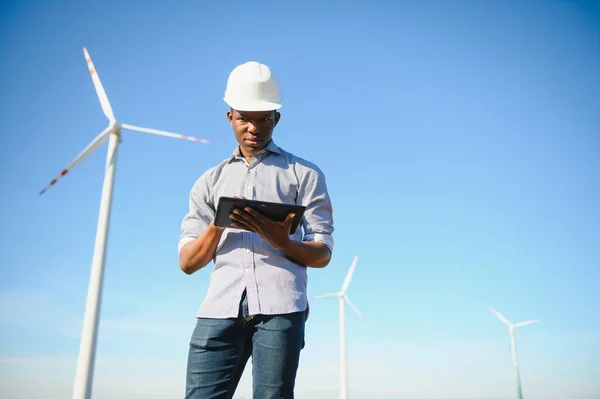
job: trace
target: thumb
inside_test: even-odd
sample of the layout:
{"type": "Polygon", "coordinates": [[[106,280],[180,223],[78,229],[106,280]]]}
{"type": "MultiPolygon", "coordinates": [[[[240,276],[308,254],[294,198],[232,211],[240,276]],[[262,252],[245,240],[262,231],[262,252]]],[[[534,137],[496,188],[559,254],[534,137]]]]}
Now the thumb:
{"type": "Polygon", "coordinates": [[[286,228],[287,229],[289,234],[293,233],[291,231],[291,229],[293,220],[295,216],[295,214],[293,213],[289,213],[284,222],[284,228],[286,228]]]}
{"type": "Polygon", "coordinates": [[[295,216],[295,214],[294,213],[290,213],[286,218],[285,222],[288,224],[291,224],[295,216]]]}

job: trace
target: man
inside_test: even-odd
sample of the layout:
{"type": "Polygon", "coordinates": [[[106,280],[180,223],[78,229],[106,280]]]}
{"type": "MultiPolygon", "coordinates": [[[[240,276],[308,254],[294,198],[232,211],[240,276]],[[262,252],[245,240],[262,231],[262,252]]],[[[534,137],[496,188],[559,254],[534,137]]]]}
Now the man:
{"type": "Polygon", "coordinates": [[[230,107],[227,117],[238,143],[232,155],[203,174],[194,185],[189,196],[189,212],[183,217],[179,247],[180,268],[189,275],[204,267],[212,260],[214,264],[206,296],[197,314],[197,323],[190,341],[187,369],[186,399],[213,399],[232,398],[248,359],[252,356],[253,397],[257,399],[292,398],[301,349],[304,345],[304,328],[308,310],[307,295],[307,267],[323,268],[329,263],[333,248],[333,230],[332,207],[324,175],[317,166],[278,147],[272,139],[272,133],[280,118],[279,109],[282,105],[282,96],[276,79],[268,66],[255,62],[248,62],[236,67],[229,76],[224,100],[230,107]],[[235,227],[224,229],[213,225],[217,207],[221,195],[307,206],[300,228],[290,236],[290,226],[294,215],[290,214],[284,222],[276,222],[249,208],[230,215],[235,227]]]}

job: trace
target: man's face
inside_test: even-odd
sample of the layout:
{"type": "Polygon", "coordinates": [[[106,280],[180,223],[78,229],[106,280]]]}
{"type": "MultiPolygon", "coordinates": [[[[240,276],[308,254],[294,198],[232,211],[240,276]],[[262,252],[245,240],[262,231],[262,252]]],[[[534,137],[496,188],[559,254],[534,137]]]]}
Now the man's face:
{"type": "Polygon", "coordinates": [[[236,139],[240,145],[242,152],[245,156],[254,154],[264,149],[271,139],[272,134],[275,127],[279,120],[280,116],[279,112],[273,111],[243,111],[231,110],[227,112],[227,117],[233,129],[236,139]]]}

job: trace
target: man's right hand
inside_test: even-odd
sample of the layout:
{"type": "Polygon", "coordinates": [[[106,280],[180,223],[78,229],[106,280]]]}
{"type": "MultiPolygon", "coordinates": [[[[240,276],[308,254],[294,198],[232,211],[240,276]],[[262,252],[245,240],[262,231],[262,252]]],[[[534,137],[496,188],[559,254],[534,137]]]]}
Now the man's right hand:
{"type": "Polygon", "coordinates": [[[213,258],[219,242],[224,231],[223,227],[214,226],[214,221],[212,221],[207,229],[203,232],[201,236],[183,246],[179,254],[180,267],[185,274],[192,274],[207,265],[213,258]]]}

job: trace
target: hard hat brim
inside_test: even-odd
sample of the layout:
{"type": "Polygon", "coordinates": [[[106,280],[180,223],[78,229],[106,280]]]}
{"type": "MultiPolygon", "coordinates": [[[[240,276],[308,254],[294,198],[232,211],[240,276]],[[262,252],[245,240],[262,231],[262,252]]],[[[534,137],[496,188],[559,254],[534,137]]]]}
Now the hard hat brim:
{"type": "Polygon", "coordinates": [[[222,99],[234,110],[251,112],[254,111],[269,111],[278,110],[282,105],[280,102],[260,101],[245,102],[228,100],[225,98],[222,99]]]}

